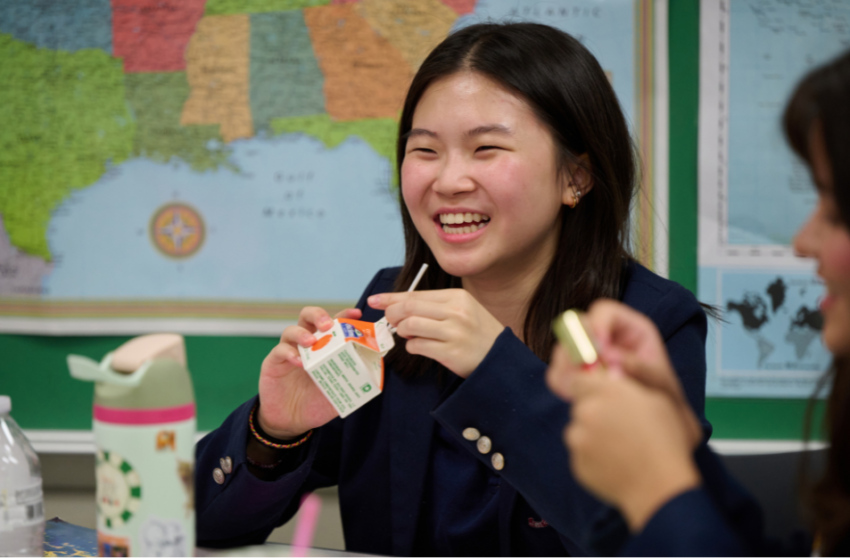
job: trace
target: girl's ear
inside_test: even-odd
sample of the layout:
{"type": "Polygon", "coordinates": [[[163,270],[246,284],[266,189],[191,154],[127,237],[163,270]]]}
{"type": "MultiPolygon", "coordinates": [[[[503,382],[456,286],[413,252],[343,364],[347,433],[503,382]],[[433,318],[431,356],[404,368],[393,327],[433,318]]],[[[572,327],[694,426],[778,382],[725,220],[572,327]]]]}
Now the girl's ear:
{"type": "Polygon", "coordinates": [[[562,203],[574,209],[582,198],[588,194],[593,188],[593,179],[589,157],[587,153],[580,155],[577,162],[570,164],[566,182],[562,188],[562,203]]]}

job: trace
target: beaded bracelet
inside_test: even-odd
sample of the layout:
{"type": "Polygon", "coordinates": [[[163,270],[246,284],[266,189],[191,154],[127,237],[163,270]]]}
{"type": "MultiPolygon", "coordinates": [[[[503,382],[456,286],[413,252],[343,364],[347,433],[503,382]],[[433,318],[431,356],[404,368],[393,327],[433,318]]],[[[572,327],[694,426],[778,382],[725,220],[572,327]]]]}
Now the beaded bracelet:
{"type": "Polygon", "coordinates": [[[288,449],[296,447],[307,441],[313,433],[312,429],[307,432],[304,437],[297,441],[289,444],[275,443],[262,437],[255,426],[254,422],[254,418],[259,406],[255,404],[249,416],[249,429],[254,438],[264,445],[276,449],[288,449]]]}

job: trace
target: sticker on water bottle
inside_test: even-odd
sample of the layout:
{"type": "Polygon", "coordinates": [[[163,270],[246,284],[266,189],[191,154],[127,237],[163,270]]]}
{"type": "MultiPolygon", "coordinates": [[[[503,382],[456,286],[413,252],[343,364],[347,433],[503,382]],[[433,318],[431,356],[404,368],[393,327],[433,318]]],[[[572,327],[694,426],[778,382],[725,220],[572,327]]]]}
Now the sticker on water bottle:
{"type": "Polygon", "coordinates": [[[129,521],[134,512],[138,510],[142,492],[140,476],[120,454],[99,449],[96,457],[97,497],[98,514],[102,517],[105,527],[110,528],[120,527],[129,521]]]}
{"type": "Polygon", "coordinates": [[[0,489],[0,507],[3,511],[3,515],[0,515],[0,530],[30,526],[44,521],[43,500],[41,481],[39,480],[34,484],[17,490],[5,489],[0,489]]]}
{"type": "Polygon", "coordinates": [[[188,555],[187,544],[189,544],[183,525],[179,521],[163,519],[151,515],[140,529],[141,552],[143,556],[154,557],[179,557],[188,555]]]}

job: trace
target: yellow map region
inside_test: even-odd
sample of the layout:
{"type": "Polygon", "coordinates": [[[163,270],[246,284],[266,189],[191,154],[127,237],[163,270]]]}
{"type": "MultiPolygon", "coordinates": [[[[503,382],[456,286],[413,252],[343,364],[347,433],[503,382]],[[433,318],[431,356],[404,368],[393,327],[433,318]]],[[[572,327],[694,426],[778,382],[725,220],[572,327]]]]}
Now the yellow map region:
{"type": "Polygon", "coordinates": [[[225,142],[252,137],[254,133],[249,96],[250,44],[250,21],[248,15],[227,15],[223,16],[209,16],[200,20],[186,50],[187,78],[191,92],[184,106],[181,118],[181,125],[198,125],[219,124],[221,135],[225,142]]]}
{"type": "Polygon", "coordinates": [[[385,38],[377,34],[351,3],[303,9],[304,16],[319,66],[325,78],[324,87],[326,112],[335,120],[344,121],[373,118],[397,118],[412,75],[411,66],[397,48],[385,38]]]}
{"type": "Polygon", "coordinates": [[[389,40],[401,53],[413,69],[418,69],[425,58],[447,35],[458,17],[457,13],[438,0],[418,0],[414,3],[406,0],[364,0],[356,5],[359,13],[382,36],[389,40]]]}

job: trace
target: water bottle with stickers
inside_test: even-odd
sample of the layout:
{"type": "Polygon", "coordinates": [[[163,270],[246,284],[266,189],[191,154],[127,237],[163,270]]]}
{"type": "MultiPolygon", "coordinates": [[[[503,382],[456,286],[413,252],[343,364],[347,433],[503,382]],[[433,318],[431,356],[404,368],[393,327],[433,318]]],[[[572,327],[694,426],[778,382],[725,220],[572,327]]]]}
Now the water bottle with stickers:
{"type": "Polygon", "coordinates": [[[9,396],[0,396],[0,556],[42,556],[45,520],[43,506],[42,481],[39,458],[19,427],[10,415],[11,409],[11,400],[9,396]]]}
{"type": "Polygon", "coordinates": [[[93,430],[97,449],[96,456],[98,553],[103,557],[132,556],[158,557],[193,556],[195,540],[194,481],[194,444],[196,421],[194,398],[183,338],[176,334],[151,334],[132,339],[105,357],[100,363],[83,356],[69,355],[68,364],[73,377],[94,382],[93,430]]]}

